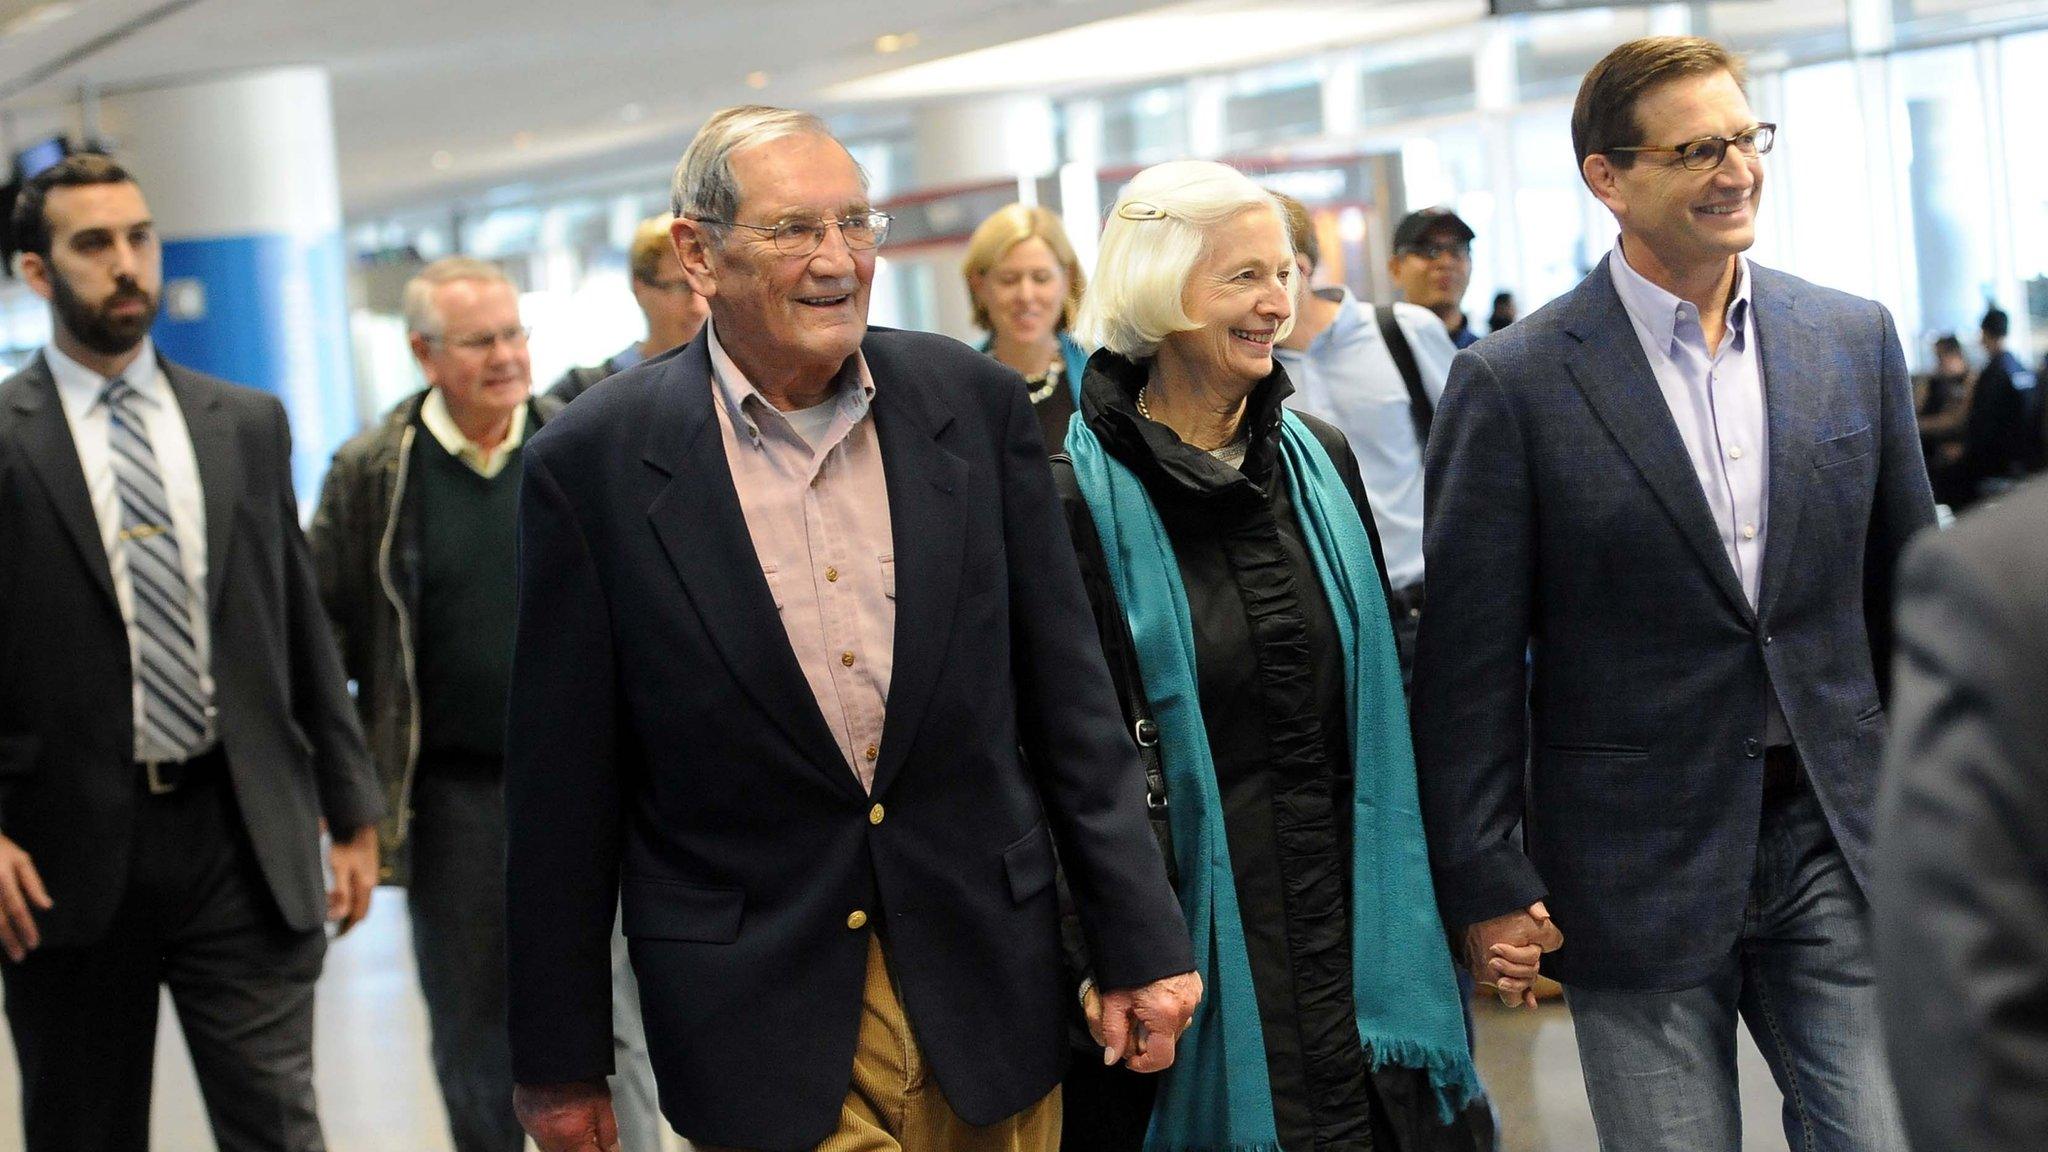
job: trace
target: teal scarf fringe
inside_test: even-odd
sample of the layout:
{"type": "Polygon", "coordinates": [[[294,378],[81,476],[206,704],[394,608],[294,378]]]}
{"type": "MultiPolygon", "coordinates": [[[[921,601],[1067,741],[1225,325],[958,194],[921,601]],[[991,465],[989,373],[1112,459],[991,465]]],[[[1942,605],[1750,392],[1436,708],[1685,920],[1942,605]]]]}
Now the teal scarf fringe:
{"type": "MultiPolygon", "coordinates": [[[[1339,471],[1298,415],[1284,412],[1280,444],[1290,495],[1343,642],[1354,765],[1352,896],[1353,987],[1359,1037],[1375,1069],[1395,1065],[1427,1072],[1444,1123],[1484,1095],[1467,1044],[1449,947],[1437,913],[1420,813],[1414,761],[1390,620],[1369,537],[1339,471]]],[[[1191,616],[1172,545],[1141,481],[1107,452],[1077,413],[1065,444],[1103,545],[1112,585],[1129,621],[1145,686],[1161,735],[1182,904],[1206,993],[1156,1099],[1145,1152],[1280,1152],[1264,1045],[1215,774],[1200,706],[1191,616]]]]}

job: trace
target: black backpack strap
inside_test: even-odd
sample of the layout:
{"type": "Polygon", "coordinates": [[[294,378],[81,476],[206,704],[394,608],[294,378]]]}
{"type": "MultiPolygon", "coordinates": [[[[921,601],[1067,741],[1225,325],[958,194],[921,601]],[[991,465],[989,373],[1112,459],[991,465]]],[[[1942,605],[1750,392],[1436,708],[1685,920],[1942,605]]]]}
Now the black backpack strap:
{"type": "Polygon", "coordinates": [[[1399,325],[1392,305],[1379,305],[1374,308],[1377,322],[1389,352],[1406,385],[1411,404],[1410,414],[1414,427],[1418,446],[1426,446],[1433,419],[1434,406],[1422,383],[1419,367],[1405,333],[1399,325]]]}
{"type": "MultiPolygon", "coordinates": [[[[1146,777],[1148,808],[1162,845],[1169,874],[1177,882],[1175,862],[1165,831],[1168,803],[1167,785],[1159,750],[1159,734],[1149,706],[1129,624],[1112,592],[1105,588],[1098,594],[1090,591],[1105,652],[1127,726],[1137,746],[1146,777]]],[[[1080,490],[1070,457],[1062,453],[1049,457],[1055,488],[1068,512],[1069,528],[1086,577],[1091,570],[1107,581],[1107,563],[1092,515],[1080,490]]]]}

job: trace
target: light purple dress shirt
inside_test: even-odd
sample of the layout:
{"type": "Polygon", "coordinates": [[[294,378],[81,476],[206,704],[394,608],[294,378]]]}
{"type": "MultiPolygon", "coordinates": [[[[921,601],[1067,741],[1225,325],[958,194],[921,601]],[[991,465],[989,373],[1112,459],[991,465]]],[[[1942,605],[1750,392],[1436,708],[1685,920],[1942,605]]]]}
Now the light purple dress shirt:
{"type": "MultiPolygon", "coordinates": [[[[1725,332],[1717,350],[1709,353],[1697,307],[1646,279],[1629,264],[1619,239],[1609,262],[1612,279],[1682,439],[1728,557],[1753,610],[1760,604],[1760,581],[1768,531],[1768,423],[1763,370],[1754,332],[1750,267],[1746,257],[1737,256],[1737,280],[1726,310],[1725,332]]],[[[1769,704],[1767,743],[1789,743],[1789,731],[1774,695],[1769,704]]]]}

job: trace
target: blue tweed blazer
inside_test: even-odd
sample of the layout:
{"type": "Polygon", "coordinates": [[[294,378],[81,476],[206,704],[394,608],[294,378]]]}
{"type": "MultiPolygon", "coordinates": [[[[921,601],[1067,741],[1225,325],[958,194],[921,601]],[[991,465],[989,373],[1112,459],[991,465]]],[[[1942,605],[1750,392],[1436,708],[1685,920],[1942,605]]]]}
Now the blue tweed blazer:
{"type": "Polygon", "coordinates": [[[1428,600],[1419,643],[1413,707],[1419,770],[1441,907],[1453,930],[1545,898],[1567,941],[1545,972],[1589,988],[1648,991],[1692,987],[1734,946],[1757,852],[1768,698],[1775,692],[1835,837],[1858,883],[1865,883],[1884,732],[1892,586],[1901,546],[1934,517],[1902,352],[1891,317],[1880,305],[1753,265],[1752,299],[1768,403],[1768,530],[1759,605],[1753,610],[1724,551],[1682,440],[1604,262],[1567,296],[1458,355],[1435,424],[1426,459],[1428,600]]]}

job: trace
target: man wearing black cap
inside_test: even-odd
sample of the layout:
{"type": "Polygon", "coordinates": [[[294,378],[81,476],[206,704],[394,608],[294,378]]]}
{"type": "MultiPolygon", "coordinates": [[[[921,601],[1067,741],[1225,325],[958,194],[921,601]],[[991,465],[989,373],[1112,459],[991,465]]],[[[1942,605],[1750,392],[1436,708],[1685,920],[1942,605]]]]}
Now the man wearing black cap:
{"type": "Polygon", "coordinates": [[[1454,212],[1447,208],[1431,207],[1408,214],[1395,229],[1389,272],[1406,301],[1431,310],[1442,320],[1456,348],[1463,349],[1477,342],[1480,335],[1471,329],[1460,306],[1471,277],[1471,243],[1476,233],[1454,212]]]}

